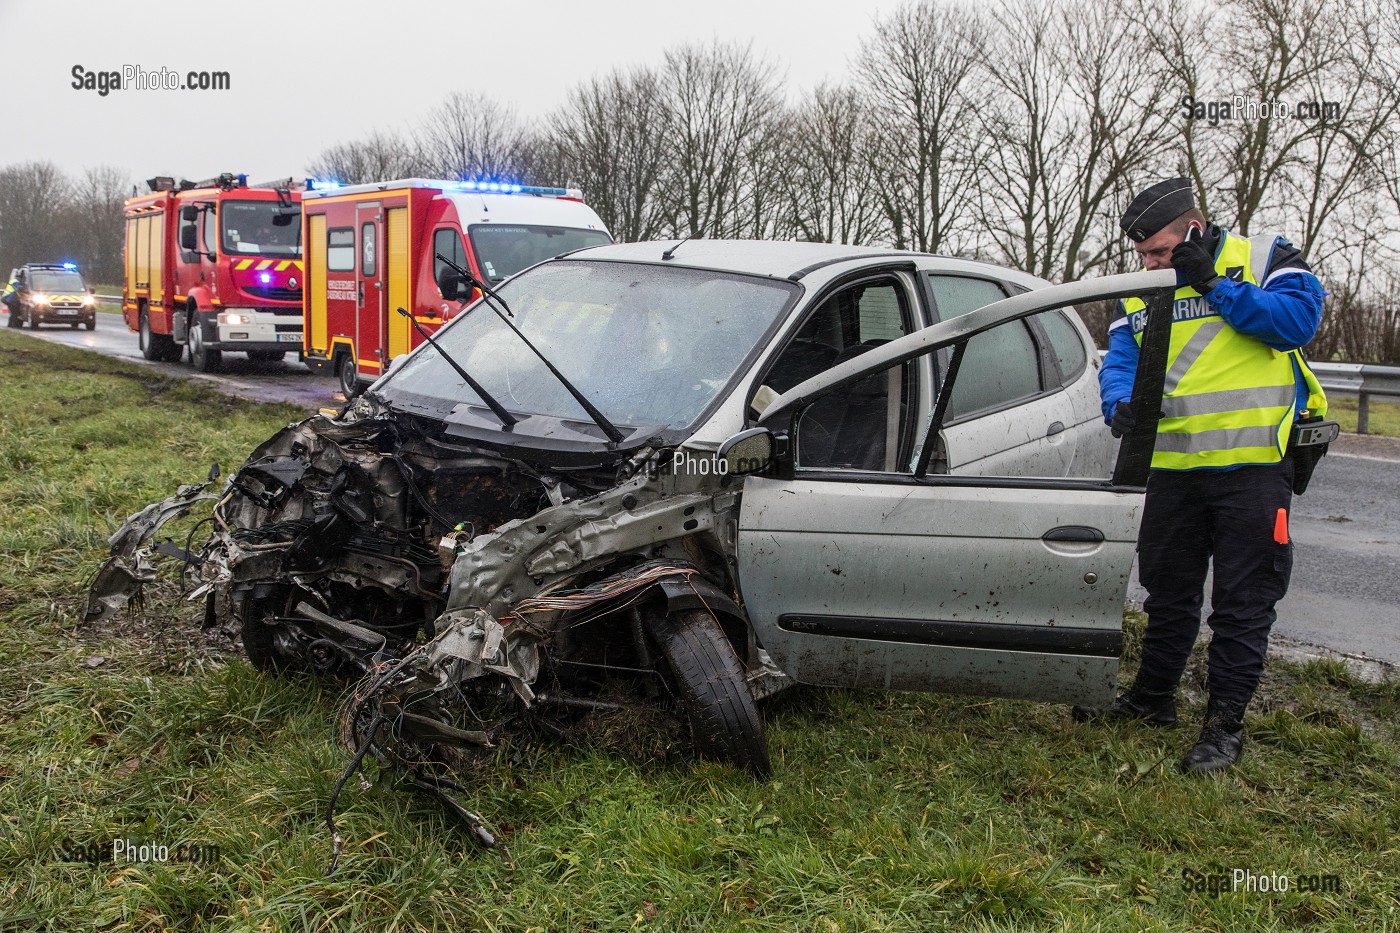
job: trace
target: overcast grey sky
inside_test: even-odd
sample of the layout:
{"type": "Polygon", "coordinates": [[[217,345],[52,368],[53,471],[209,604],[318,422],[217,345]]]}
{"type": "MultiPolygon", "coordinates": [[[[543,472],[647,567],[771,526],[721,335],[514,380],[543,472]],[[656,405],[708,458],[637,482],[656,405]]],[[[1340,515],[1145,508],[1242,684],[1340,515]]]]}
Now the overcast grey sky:
{"type": "Polygon", "coordinates": [[[726,0],[627,2],[620,0],[521,0],[493,3],[412,0],[330,3],[253,0],[224,4],[168,0],[0,0],[0,105],[7,121],[0,129],[0,164],[49,159],[71,174],[96,164],[112,164],[138,179],[160,174],[200,178],[227,171],[248,173],[254,181],[298,174],[326,146],[363,135],[373,128],[408,129],[453,90],[476,90],[515,107],[524,118],[543,116],[560,104],[572,84],[616,66],[658,62],[667,46],[716,39],[745,42],[775,63],[792,96],[821,82],[844,80],[861,39],[871,34],[873,17],[897,7],[900,0],[726,0]],[[122,90],[105,95],[73,88],[73,66],[99,72],[138,66],[144,71],[227,71],[231,90],[122,90]]]}

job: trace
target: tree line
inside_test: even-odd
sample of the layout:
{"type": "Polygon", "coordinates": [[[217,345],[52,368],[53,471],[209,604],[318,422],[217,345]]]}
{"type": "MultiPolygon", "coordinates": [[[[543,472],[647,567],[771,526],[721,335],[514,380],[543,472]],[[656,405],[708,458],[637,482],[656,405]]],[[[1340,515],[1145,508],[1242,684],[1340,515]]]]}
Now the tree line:
{"type": "MultiPolygon", "coordinates": [[[[855,39],[846,80],[790,95],[774,62],[733,43],[685,44],[666,49],[655,62],[598,73],[569,88],[557,109],[540,119],[524,120],[505,104],[469,90],[454,92],[412,127],[376,127],[363,138],[332,144],[307,165],[308,173],[350,183],[403,177],[504,178],[580,187],[618,240],[688,236],[799,239],[881,245],[984,259],[1059,281],[1129,270],[1139,265],[1116,223],[1131,194],[1163,176],[1189,176],[1208,216],[1243,236],[1276,231],[1297,243],[1329,289],[1328,312],[1312,351],[1317,356],[1400,361],[1400,14],[1393,0],[1132,0],[1110,5],[1081,0],[910,0],[855,39]]],[[[1084,307],[1081,311],[1101,339],[1109,309],[1084,307]]],[[[0,192],[0,248],[9,241],[0,192]]]]}

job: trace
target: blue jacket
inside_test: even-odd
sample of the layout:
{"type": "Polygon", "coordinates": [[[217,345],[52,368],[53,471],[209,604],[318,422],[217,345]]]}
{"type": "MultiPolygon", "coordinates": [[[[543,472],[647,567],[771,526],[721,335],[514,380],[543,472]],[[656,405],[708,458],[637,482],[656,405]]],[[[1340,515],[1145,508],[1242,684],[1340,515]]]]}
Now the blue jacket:
{"type": "MultiPolygon", "coordinates": [[[[1321,284],[1293,246],[1281,237],[1276,243],[1259,285],[1222,278],[1204,298],[1229,326],[1281,352],[1304,347],[1314,336],[1322,316],[1324,291],[1321,284]]],[[[1140,351],[1120,301],[1114,321],[1109,326],[1109,347],[1099,374],[1102,411],[1108,423],[1118,403],[1130,399],[1140,351]]],[[[1207,229],[1206,238],[1217,254],[1223,239],[1219,228],[1212,224],[1207,229]]],[[[1303,377],[1294,364],[1300,409],[1306,406],[1307,392],[1303,377]]]]}

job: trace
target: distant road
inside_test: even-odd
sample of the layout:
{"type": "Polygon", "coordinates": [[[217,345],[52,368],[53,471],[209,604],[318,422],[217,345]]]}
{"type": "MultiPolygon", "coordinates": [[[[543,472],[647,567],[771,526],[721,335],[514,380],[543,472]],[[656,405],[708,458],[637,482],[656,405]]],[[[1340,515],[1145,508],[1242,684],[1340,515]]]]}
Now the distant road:
{"type": "MultiPolygon", "coordinates": [[[[1290,593],[1280,605],[1276,633],[1293,640],[1400,664],[1400,439],[1345,434],[1318,468],[1307,495],[1295,498],[1291,532],[1297,545],[1290,593]]],[[[284,401],[311,411],[344,404],[335,379],[314,375],[292,355],[280,364],[253,364],[242,354],[225,354],[223,372],[213,376],[197,373],[187,364],[150,363],[141,356],[135,339],[118,314],[98,313],[96,331],[51,327],[22,333],[138,363],[168,375],[205,382],[233,395],[257,401],[284,401]]],[[[1140,603],[1145,595],[1134,575],[1128,597],[1140,603]]]]}
{"type": "MultiPolygon", "coordinates": [[[[300,406],[311,412],[323,407],[337,407],[345,402],[334,378],[313,375],[305,365],[297,362],[295,350],[283,361],[276,363],[253,363],[242,353],[224,353],[220,373],[209,375],[196,372],[188,363],[153,363],[143,358],[138,347],[136,334],[128,330],[119,313],[98,313],[95,331],[48,326],[36,331],[26,327],[21,333],[137,363],[171,376],[205,382],[231,395],[258,401],[281,401],[300,406]]],[[[0,315],[7,324],[7,315],[0,315]]]]}
{"type": "MultiPolygon", "coordinates": [[[[1400,665],[1400,439],[1344,434],[1319,466],[1305,495],[1293,499],[1291,533],[1296,547],[1290,592],[1279,604],[1275,633],[1293,640],[1400,665]]],[[[1146,594],[1136,580],[1136,568],[1128,596],[1139,604],[1146,594]]],[[[1208,580],[1206,614],[1210,611],[1208,580]]]]}

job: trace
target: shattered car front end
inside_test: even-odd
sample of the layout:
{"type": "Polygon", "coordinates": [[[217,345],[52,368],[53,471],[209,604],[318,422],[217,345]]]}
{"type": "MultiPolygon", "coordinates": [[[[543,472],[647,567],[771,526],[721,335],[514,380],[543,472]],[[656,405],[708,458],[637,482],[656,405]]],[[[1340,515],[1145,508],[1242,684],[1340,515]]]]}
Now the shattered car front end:
{"type": "MultiPolygon", "coordinates": [[[[640,696],[680,689],[660,662],[673,647],[661,619],[703,608],[741,633],[742,613],[721,582],[729,579],[738,496],[721,477],[693,477],[663,468],[672,451],[645,448],[626,460],[564,475],[487,450],[434,437],[418,419],[391,411],[372,392],[354,401],[339,418],[323,414],[288,427],[258,448],[215,496],[204,483],[134,515],[111,539],[113,550],[90,594],[89,619],[109,614],[153,576],[156,553],[183,560],[193,578],[190,597],[207,599],[212,613],[224,608],[238,620],[247,656],[263,671],[302,667],[363,678],[341,732],[348,745],[359,748],[374,720],[394,722],[375,743],[377,752],[404,763],[485,750],[536,710],[555,712],[594,708],[599,687],[616,677],[639,679],[640,696]],[[211,500],[211,537],[197,553],[149,543],[167,520],[211,500]]],[[[755,645],[724,643],[733,674],[762,694],[780,675],[762,668],[755,645]]],[[[700,747],[763,774],[769,766],[757,718],[749,749],[728,749],[714,736],[698,736],[700,747]]]]}

